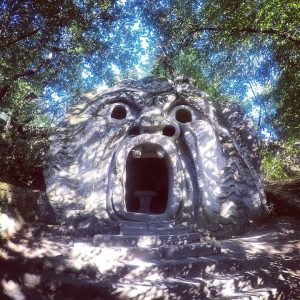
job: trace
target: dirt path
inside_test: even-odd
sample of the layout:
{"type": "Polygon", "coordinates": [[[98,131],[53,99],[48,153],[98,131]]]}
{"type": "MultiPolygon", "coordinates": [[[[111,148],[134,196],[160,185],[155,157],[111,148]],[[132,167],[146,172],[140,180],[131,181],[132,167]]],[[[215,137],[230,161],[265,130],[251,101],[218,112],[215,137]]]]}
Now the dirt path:
{"type": "Polygon", "coordinates": [[[28,299],[190,299],[300,299],[300,221],[294,218],[281,218],[260,226],[252,226],[247,233],[243,236],[221,241],[223,253],[215,255],[174,261],[149,261],[130,256],[126,248],[122,247],[105,248],[92,246],[91,238],[73,238],[63,233],[59,227],[35,226],[29,226],[10,239],[2,240],[0,250],[0,299],[28,299]]]}

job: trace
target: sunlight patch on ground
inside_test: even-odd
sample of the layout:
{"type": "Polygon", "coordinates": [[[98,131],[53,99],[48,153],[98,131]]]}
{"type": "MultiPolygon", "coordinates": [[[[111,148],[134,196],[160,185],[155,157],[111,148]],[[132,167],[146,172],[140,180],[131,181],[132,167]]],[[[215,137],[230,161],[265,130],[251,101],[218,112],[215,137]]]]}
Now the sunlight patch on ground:
{"type": "Polygon", "coordinates": [[[150,282],[149,283],[145,282],[141,282],[143,283],[137,283],[133,286],[129,284],[125,285],[127,286],[121,285],[120,287],[116,286],[114,293],[122,298],[127,299],[147,300],[156,299],[161,299],[162,297],[165,299],[170,299],[168,295],[168,290],[166,286],[162,284],[160,284],[159,288],[158,288],[150,282]]]}
{"type": "Polygon", "coordinates": [[[10,217],[6,214],[5,213],[1,213],[0,216],[0,236],[5,238],[9,237],[13,235],[19,230],[21,229],[22,225],[21,223],[10,217]]]}
{"type": "MultiPolygon", "coordinates": [[[[232,238],[231,241],[237,242],[237,245],[241,246],[247,254],[251,256],[254,255],[265,253],[269,255],[279,255],[283,256],[291,253],[295,253],[300,254],[300,241],[298,240],[286,241],[283,243],[279,240],[285,236],[282,234],[275,235],[265,234],[261,234],[263,235],[258,235],[250,237],[239,238],[238,240],[232,238]]],[[[230,244],[228,248],[225,243],[225,247],[221,248],[223,253],[228,253],[231,249],[230,244]]]]}
{"type": "Polygon", "coordinates": [[[47,239],[41,239],[40,241],[29,246],[27,241],[31,238],[30,236],[25,239],[21,240],[20,241],[16,243],[12,241],[7,241],[7,247],[12,250],[18,253],[21,253],[24,257],[29,258],[33,258],[47,256],[54,256],[61,255],[61,252],[62,246],[57,243],[52,242],[47,239]]]}
{"type": "Polygon", "coordinates": [[[24,276],[24,282],[26,286],[27,287],[33,289],[37,287],[41,282],[41,277],[42,276],[28,273],[25,273],[24,276]]]}
{"type": "Polygon", "coordinates": [[[116,271],[116,268],[124,264],[120,261],[127,257],[128,248],[104,248],[100,249],[99,247],[95,247],[87,244],[78,242],[79,243],[74,243],[70,253],[70,259],[72,260],[72,264],[79,270],[88,264],[94,265],[100,273],[104,273],[108,271],[116,271]]]}
{"type": "Polygon", "coordinates": [[[25,300],[26,298],[24,294],[22,293],[20,285],[12,280],[5,281],[7,280],[3,279],[2,282],[3,289],[4,293],[12,299],[17,300],[25,300]]]}
{"type": "Polygon", "coordinates": [[[7,260],[12,258],[12,256],[8,255],[7,251],[4,250],[0,248],[0,259],[4,259],[7,260]]]}

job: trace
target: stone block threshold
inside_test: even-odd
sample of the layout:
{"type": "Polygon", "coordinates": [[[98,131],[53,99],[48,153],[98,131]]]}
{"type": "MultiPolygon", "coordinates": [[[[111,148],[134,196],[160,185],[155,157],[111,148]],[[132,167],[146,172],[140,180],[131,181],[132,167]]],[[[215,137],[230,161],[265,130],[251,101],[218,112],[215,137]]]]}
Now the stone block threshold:
{"type": "MultiPolygon", "coordinates": [[[[281,222],[277,221],[255,229],[241,237],[214,242],[202,242],[198,233],[181,232],[140,235],[139,234],[99,235],[92,237],[73,237],[66,234],[59,226],[30,225],[14,236],[1,240],[0,255],[0,299],[144,299],[299,299],[300,291],[300,223],[296,220],[281,222]]],[[[167,230],[172,229],[172,225],[165,224],[167,230]]],[[[134,224],[126,224],[127,227],[135,228],[134,224]]]]}

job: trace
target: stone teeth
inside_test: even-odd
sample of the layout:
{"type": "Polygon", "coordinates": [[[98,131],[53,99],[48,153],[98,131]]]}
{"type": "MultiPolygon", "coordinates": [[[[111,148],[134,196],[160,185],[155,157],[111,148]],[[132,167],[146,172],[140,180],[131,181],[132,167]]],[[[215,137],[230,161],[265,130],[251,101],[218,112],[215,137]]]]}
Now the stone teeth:
{"type": "Polygon", "coordinates": [[[157,148],[156,153],[159,158],[163,158],[165,154],[165,151],[162,149],[158,149],[157,148]]]}
{"type": "Polygon", "coordinates": [[[142,154],[142,149],[141,148],[137,148],[132,150],[131,149],[132,155],[132,157],[135,158],[140,158],[142,154]]]}

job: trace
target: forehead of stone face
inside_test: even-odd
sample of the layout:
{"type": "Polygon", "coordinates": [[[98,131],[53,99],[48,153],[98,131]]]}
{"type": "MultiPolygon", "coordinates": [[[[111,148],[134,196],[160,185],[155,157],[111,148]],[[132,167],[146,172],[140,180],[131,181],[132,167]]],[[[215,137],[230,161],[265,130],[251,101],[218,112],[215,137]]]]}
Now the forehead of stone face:
{"type": "Polygon", "coordinates": [[[179,80],[175,79],[175,82],[162,78],[147,77],[139,80],[134,80],[128,79],[120,82],[114,86],[100,93],[94,94],[87,94],[76,101],[69,110],[65,116],[65,121],[63,125],[67,125],[69,116],[80,115],[82,120],[90,115],[96,116],[101,110],[103,114],[110,113],[105,108],[109,109],[111,104],[120,103],[126,104],[134,112],[143,112],[149,107],[157,107],[166,112],[167,113],[174,107],[178,105],[186,104],[190,106],[197,112],[206,112],[208,106],[206,101],[207,97],[204,93],[196,89],[189,80],[179,80]]]}
{"type": "Polygon", "coordinates": [[[126,103],[134,108],[139,111],[143,110],[146,107],[154,106],[158,106],[163,109],[169,107],[176,99],[176,95],[173,83],[165,79],[159,78],[147,77],[140,80],[125,80],[119,83],[108,91],[99,96],[97,100],[103,104],[107,104],[119,102],[123,102],[126,103]]]}

